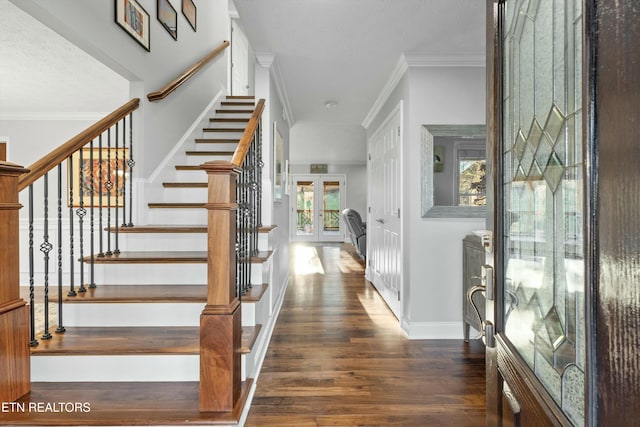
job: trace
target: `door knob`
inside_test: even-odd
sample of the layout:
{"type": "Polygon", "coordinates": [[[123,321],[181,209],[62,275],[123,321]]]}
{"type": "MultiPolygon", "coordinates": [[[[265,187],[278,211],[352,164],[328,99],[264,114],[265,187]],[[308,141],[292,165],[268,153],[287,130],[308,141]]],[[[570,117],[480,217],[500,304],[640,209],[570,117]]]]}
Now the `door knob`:
{"type": "Polygon", "coordinates": [[[381,224],[384,224],[384,221],[381,217],[380,219],[376,219],[376,223],[377,222],[381,224]]]}

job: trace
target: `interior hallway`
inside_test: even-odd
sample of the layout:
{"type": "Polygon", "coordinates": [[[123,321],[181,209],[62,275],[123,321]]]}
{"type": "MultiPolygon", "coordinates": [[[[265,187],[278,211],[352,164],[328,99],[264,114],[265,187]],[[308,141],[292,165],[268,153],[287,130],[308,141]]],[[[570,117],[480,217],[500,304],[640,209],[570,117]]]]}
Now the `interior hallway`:
{"type": "Polygon", "coordinates": [[[407,340],[396,319],[372,286],[364,278],[364,264],[354,255],[352,246],[343,244],[293,244],[292,249],[292,276],[264,363],[246,426],[440,426],[485,426],[485,369],[484,346],[476,339],[465,345],[464,340],[407,340]]]}

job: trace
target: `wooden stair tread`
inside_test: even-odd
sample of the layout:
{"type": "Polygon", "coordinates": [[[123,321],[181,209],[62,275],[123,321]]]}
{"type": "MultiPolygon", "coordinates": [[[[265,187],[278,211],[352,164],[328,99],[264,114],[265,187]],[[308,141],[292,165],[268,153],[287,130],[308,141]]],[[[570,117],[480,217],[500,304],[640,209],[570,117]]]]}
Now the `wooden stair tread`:
{"type": "Polygon", "coordinates": [[[176,165],[175,168],[176,170],[201,171],[202,171],[204,177],[205,176],[206,176],[204,169],[203,169],[198,165],[176,165]]]}
{"type": "MultiPolygon", "coordinates": [[[[122,263],[133,264],[137,263],[146,264],[187,263],[207,263],[207,251],[127,251],[122,253],[103,257],[94,256],[94,263],[99,264],[122,263]]],[[[256,255],[251,257],[251,262],[258,264],[266,262],[271,256],[274,251],[261,251],[256,255]]],[[[91,256],[87,256],[82,259],[87,263],[91,260],[91,256]]]]}
{"type": "Polygon", "coordinates": [[[241,296],[241,301],[246,303],[250,303],[257,302],[261,300],[263,295],[265,294],[269,284],[265,283],[261,285],[254,285],[248,289],[247,293],[241,296]]]}
{"type": "Polygon", "coordinates": [[[255,102],[247,101],[224,101],[220,103],[222,107],[227,106],[240,106],[255,107],[255,102]]]}
{"type": "MultiPolygon", "coordinates": [[[[129,227],[118,227],[118,233],[177,233],[175,234],[184,233],[207,233],[207,225],[160,225],[137,225],[129,227]]],[[[264,225],[258,229],[258,233],[268,233],[277,227],[277,225],[264,225]]],[[[115,227],[104,228],[106,231],[115,232],[115,227]]]]}
{"type": "Polygon", "coordinates": [[[232,132],[243,133],[245,129],[243,128],[203,128],[204,133],[205,132],[222,132],[220,133],[226,132],[230,133],[232,132]]]}
{"type": "Polygon", "coordinates": [[[191,203],[183,202],[177,202],[173,203],[169,202],[160,202],[156,203],[149,203],[148,206],[149,208],[160,209],[171,209],[169,208],[183,209],[204,208],[205,203],[195,202],[191,203]]]}
{"type": "Polygon", "coordinates": [[[231,156],[236,152],[234,151],[186,151],[186,155],[189,156],[231,156]]]}
{"type": "Polygon", "coordinates": [[[254,326],[246,326],[242,327],[242,335],[241,346],[240,350],[241,354],[247,354],[251,353],[257,339],[262,328],[262,324],[257,324],[254,326]]]}
{"type": "Polygon", "coordinates": [[[33,356],[46,355],[122,355],[145,354],[196,355],[200,353],[200,330],[199,326],[187,327],[68,327],[63,334],[54,334],[53,338],[48,340],[41,340],[39,345],[30,349],[33,356]]]}
{"type": "Polygon", "coordinates": [[[253,114],[254,110],[250,109],[244,109],[246,110],[238,109],[217,109],[215,114],[253,114]]]}
{"type": "Polygon", "coordinates": [[[76,382],[72,383],[38,382],[31,383],[31,392],[17,400],[28,408],[29,402],[90,402],[90,411],[57,412],[31,411],[26,410],[0,414],[1,424],[37,426],[54,425],[62,426],[111,425],[131,426],[143,424],[152,425],[232,425],[238,422],[253,384],[253,379],[248,379],[242,383],[241,395],[236,406],[232,412],[199,412],[199,382],[76,382]]]}
{"type": "Polygon", "coordinates": [[[253,95],[229,95],[225,97],[227,98],[226,99],[232,100],[241,99],[246,99],[255,100],[255,96],[253,95]]]}
{"type": "Polygon", "coordinates": [[[231,138],[197,138],[196,140],[195,138],[195,143],[199,143],[216,144],[220,143],[221,144],[228,144],[239,143],[240,140],[236,138],[237,139],[231,138]]]}
{"type": "Polygon", "coordinates": [[[248,123],[250,119],[248,118],[211,118],[208,120],[212,123],[248,123]]]}
{"type": "MultiPolygon", "coordinates": [[[[109,256],[101,257],[94,256],[94,261],[96,264],[139,263],[145,264],[172,263],[207,263],[207,251],[126,251],[109,256]]],[[[83,262],[90,262],[90,255],[83,258],[83,262]]]]}
{"type": "Polygon", "coordinates": [[[166,188],[206,188],[208,187],[208,183],[206,182],[163,182],[163,187],[166,188]]]}

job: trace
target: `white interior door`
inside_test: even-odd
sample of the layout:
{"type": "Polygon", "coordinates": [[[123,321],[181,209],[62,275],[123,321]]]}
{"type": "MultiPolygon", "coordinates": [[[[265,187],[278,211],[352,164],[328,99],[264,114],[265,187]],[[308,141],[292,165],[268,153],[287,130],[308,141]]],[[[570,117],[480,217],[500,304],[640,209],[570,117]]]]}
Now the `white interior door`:
{"type": "Polygon", "coordinates": [[[237,96],[245,96],[249,94],[249,73],[248,69],[249,57],[249,45],[247,37],[235,19],[232,22],[232,42],[231,46],[232,76],[232,95],[237,96]]]}
{"type": "Polygon", "coordinates": [[[344,241],[343,225],[340,220],[340,213],[346,206],[346,181],[344,175],[292,175],[293,195],[290,199],[291,207],[291,219],[293,240],[300,241],[344,241]]]}
{"type": "Polygon", "coordinates": [[[367,278],[372,282],[394,314],[399,318],[401,314],[401,296],[402,258],[400,206],[401,202],[401,143],[402,139],[401,120],[401,104],[400,104],[375,133],[369,142],[369,193],[370,209],[367,222],[368,245],[367,252],[367,278]]]}

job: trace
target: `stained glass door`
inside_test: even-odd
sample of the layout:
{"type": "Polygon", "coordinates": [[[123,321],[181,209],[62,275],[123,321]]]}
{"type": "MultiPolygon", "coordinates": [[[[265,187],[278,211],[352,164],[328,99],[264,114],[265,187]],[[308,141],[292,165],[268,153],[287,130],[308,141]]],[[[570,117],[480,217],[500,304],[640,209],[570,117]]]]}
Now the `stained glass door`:
{"type": "Polygon", "coordinates": [[[498,219],[495,225],[496,241],[495,266],[497,295],[487,314],[490,328],[495,326],[496,336],[488,338],[488,356],[496,349],[499,387],[503,404],[501,422],[506,425],[585,425],[585,290],[584,237],[585,233],[582,116],[582,43],[583,25],[581,0],[502,0],[498,2],[496,72],[500,79],[494,81],[499,113],[495,125],[497,160],[494,177],[497,184],[494,207],[498,219]]]}

